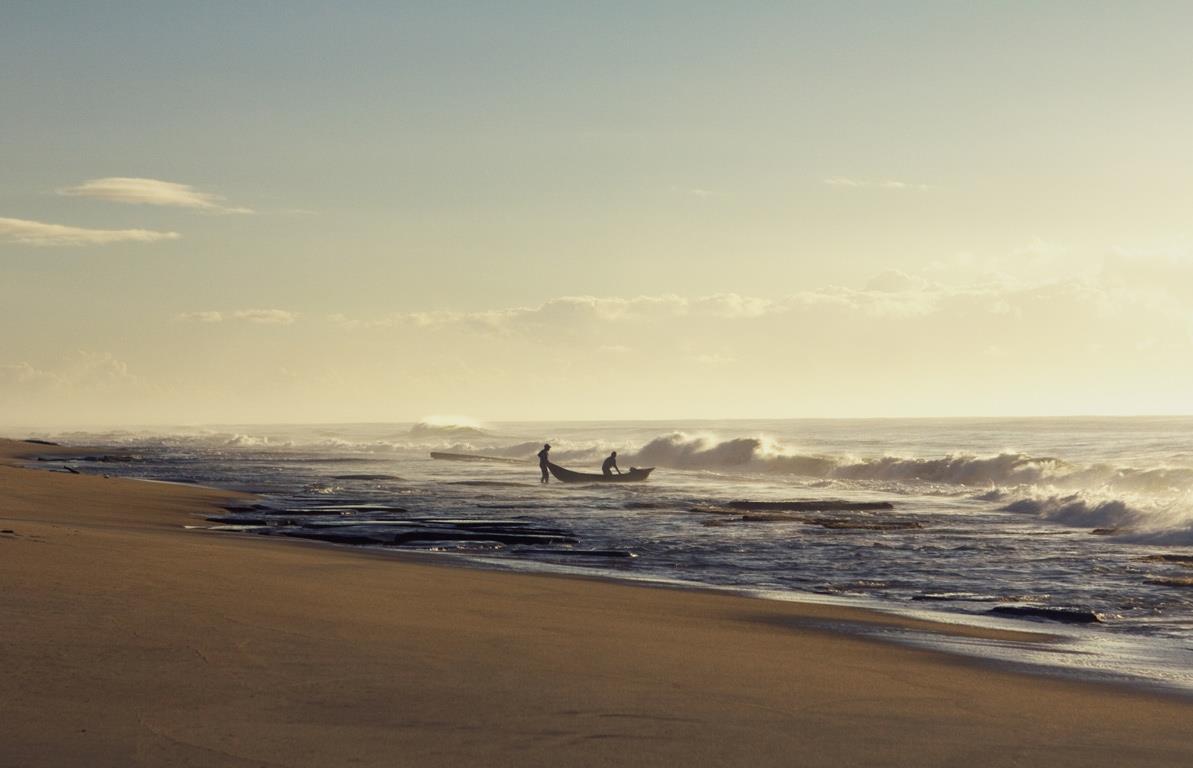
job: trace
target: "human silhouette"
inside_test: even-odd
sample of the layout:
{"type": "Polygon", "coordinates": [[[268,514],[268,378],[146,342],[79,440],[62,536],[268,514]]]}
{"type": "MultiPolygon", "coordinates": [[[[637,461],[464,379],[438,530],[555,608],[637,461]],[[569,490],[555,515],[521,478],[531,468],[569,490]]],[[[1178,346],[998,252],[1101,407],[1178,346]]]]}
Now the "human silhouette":
{"type": "Polygon", "coordinates": [[[544,444],[543,448],[537,455],[539,459],[539,464],[542,475],[540,482],[544,484],[549,483],[549,458],[550,444],[544,444]]]}
{"type": "Polygon", "coordinates": [[[616,470],[617,474],[622,474],[616,462],[617,452],[613,451],[604,461],[602,465],[602,473],[606,476],[610,476],[613,474],[613,470],[616,470]]]}

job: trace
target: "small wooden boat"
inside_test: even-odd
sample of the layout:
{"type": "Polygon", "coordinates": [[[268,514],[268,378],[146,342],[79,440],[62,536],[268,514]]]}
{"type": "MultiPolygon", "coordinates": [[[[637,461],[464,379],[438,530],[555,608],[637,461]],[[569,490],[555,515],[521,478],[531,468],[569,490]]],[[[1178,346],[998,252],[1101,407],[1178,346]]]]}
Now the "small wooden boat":
{"type": "Polygon", "coordinates": [[[601,473],[588,473],[572,471],[552,463],[548,463],[549,472],[558,480],[565,483],[612,482],[637,482],[646,480],[654,468],[632,468],[628,471],[620,474],[605,475],[601,473]]]}

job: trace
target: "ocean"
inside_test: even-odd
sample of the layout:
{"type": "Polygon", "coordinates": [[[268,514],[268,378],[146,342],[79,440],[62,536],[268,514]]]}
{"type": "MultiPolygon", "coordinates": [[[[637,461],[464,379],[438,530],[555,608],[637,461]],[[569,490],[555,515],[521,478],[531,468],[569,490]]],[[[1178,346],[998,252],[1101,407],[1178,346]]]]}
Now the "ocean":
{"type": "Polygon", "coordinates": [[[259,493],[262,500],[193,524],[234,534],[296,537],[403,552],[418,551],[481,567],[585,574],[673,586],[724,589],[764,598],[827,601],[956,623],[1038,630],[1059,635],[1059,641],[1043,646],[970,640],[855,626],[838,629],[891,635],[897,641],[940,648],[1046,673],[1128,681],[1189,693],[1193,688],[1193,417],[1147,418],[811,420],[472,424],[437,418],[414,424],[353,424],[222,426],[44,433],[33,436],[97,448],[95,456],[72,464],[83,472],[210,485],[259,493]],[[534,453],[550,441],[552,461],[571,469],[598,473],[602,458],[617,449],[620,467],[656,467],[648,482],[541,485],[534,453]],[[478,455],[506,461],[432,460],[430,452],[478,455]],[[782,502],[816,502],[789,510],[782,502]],[[840,508],[843,500],[866,508],[840,508]]]}

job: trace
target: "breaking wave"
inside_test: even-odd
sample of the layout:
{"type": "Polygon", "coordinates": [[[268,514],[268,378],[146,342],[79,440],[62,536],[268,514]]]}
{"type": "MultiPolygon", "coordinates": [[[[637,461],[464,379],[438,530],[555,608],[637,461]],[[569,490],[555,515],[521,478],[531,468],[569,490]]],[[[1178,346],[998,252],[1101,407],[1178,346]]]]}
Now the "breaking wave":
{"type": "Polygon", "coordinates": [[[861,459],[837,456],[806,455],[786,452],[775,444],[762,438],[738,438],[717,442],[705,437],[674,433],[651,440],[631,457],[636,463],[680,469],[709,470],[734,470],[788,474],[827,479],[891,481],[915,481],[964,485],[1034,484],[1048,481],[1074,470],[1067,463],[1055,458],[1006,453],[985,457],[963,454],[929,458],[886,456],[861,459]]]}
{"type": "Polygon", "coordinates": [[[1031,496],[1014,500],[999,508],[1003,511],[1028,516],[1041,520],[1071,527],[1086,529],[1128,543],[1178,545],[1193,545],[1193,515],[1187,494],[1172,498],[1099,498],[1095,495],[1079,492],[1075,493],[1031,496]]]}
{"type": "Polygon", "coordinates": [[[274,442],[267,436],[256,436],[244,434],[235,434],[224,441],[223,445],[227,447],[243,447],[250,448],[273,447],[287,447],[291,444],[287,442],[280,443],[274,442]]]}
{"type": "MultiPolygon", "coordinates": [[[[622,466],[655,466],[669,469],[731,474],[782,475],[828,486],[860,484],[888,490],[947,495],[973,493],[972,499],[991,502],[1010,501],[1022,497],[1096,491],[1105,497],[1170,496],[1193,492],[1193,466],[1117,466],[1105,463],[1082,464],[1055,457],[1008,451],[987,455],[962,452],[933,456],[896,455],[858,456],[842,453],[803,452],[763,436],[721,438],[677,431],[647,439],[636,447],[598,438],[574,440],[552,439],[552,457],[560,464],[594,465],[616,447],[622,466]]],[[[101,438],[110,443],[202,448],[211,450],[395,454],[443,451],[529,459],[541,448],[543,441],[502,435],[462,421],[429,418],[414,425],[379,426],[372,434],[358,433],[351,440],[327,430],[276,429],[251,433],[208,429],[163,433],[111,433],[101,438]]],[[[75,441],[95,440],[97,435],[80,435],[75,441]]]]}
{"type": "Polygon", "coordinates": [[[1035,516],[1041,519],[1076,527],[1088,527],[1109,530],[1133,527],[1149,522],[1153,516],[1121,499],[1094,500],[1085,498],[1082,494],[1075,493],[1062,496],[1055,495],[1044,498],[1026,498],[1015,500],[1002,507],[1003,511],[1035,516]]]}
{"type": "Polygon", "coordinates": [[[487,437],[488,432],[475,423],[468,420],[449,417],[429,417],[414,424],[411,428],[409,434],[413,437],[436,437],[449,436],[457,438],[487,437]]]}
{"type": "Polygon", "coordinates": [[[721,440],[677,432],[655,438],[634,453],[626,452],[626,459],[640,466],[657,466],[683,470],[736,471],[786,474],[828,480],[910,482],[967,486],[1034,486],[1045,485],[1076,489],[1107,486],[1137,492],[1173,492],[1193,488],[1193,467],[1123,468],[1103,464],[1088,466],[1074,465],[1059,458],[1007,452],[986,456],[959,453],[935,457],[882,456],[867,458],[805,454],[787,451],[772,441],[757,437],[721,440]]]}

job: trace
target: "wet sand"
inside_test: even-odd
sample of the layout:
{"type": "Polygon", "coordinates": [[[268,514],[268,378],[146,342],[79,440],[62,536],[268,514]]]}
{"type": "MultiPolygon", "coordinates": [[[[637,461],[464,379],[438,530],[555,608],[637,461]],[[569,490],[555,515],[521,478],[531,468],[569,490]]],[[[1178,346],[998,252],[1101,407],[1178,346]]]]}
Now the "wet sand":
{"type": "MultiPolygon", "coordinates": [[[[677,765],[1136,766],[1193,764],[1193,702],[1110,686],[1023,675],[953,657],[816,629],[809,623],[826,620],[928,625],[837,607],[772,602],[712,593],[641,587],[590,579],[492,572],[317,544],[183,530],[236,496],[204,488],[22,469],[13,457],[54,452],[50,447],[0,440],[0,539],[0,766],[677,765]]],[[[1027,641],[1031,635],[950,629],[1027,641]]]]}

